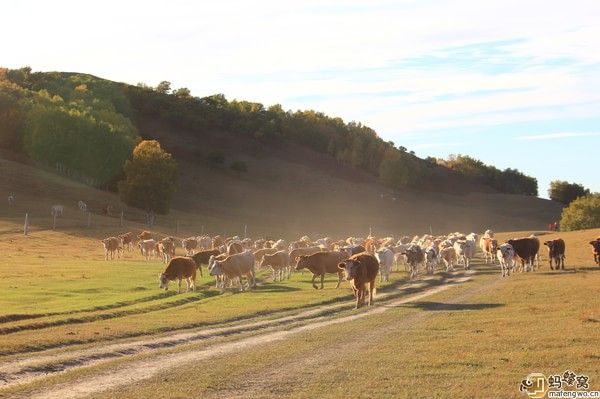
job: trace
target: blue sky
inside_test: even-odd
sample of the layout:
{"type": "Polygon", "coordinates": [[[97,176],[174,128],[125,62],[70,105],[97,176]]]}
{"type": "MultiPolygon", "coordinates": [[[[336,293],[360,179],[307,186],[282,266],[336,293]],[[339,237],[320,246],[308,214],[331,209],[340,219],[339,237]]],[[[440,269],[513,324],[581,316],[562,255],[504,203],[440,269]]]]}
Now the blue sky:
{"type": "Polygon", "coordinates": [[[594,165],[600,142],[600,1],[509,0],[497,1],[441,0],[367,1],[238,1],[200,2],[189,1],[149,2],[104,1],[98,2],[8,0],[3,6],[1,65],[11,67],[30,65],[33,69],[87,72],[113,80],[154,85],[162,80],[170,80],[175,88],[185,86],[198,96],[223,93],[228,97],[282,105],[287,109],[316,109],[348,120],[360,121],[375,129],[384,138],[415,151],[418,155],[444,157],[453,153],[468,154],[501,168],[514,167],[538,178],[541,197],[545,196],[550,179],[576,181],[595,191],[600,191],[594,165]]]}

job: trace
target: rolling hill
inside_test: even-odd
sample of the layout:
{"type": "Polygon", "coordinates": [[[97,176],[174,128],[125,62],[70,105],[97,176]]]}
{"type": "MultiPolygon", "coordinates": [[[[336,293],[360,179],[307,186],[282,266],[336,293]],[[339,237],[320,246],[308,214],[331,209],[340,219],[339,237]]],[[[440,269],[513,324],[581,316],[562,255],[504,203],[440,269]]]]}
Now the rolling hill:
{"type": "MultiPolygon", "coordinates": [[[[293,237],[303,234],[346,236],[367,234],[370,228],[377,235],[480,230],[487,228],[503,230],[545,229],[547,224],[558,219],[561,209],[560,204],[530,196],[502,193],[479,180],[468,178],[447,168],[431,164],[408,154],[406,158],[417,168],[428,172],[404,187],[383,186],[370,165],[374,160],[352,163],[317,150],[298,139],[244,134],[235,126],[224,129],[207,126],[197,128],[184,126],[171,114],[165,115],[143,112],[136,101],[127,102],[122,93],[130,93],[135,87],[84,75],[72,74],[53,74],[31,79],[30,88],[47,90],[54,103],[76,104],[82,114],[95,104],[97,93],[102,93],[108,104],[102,112],[93,114],[96,118],[105,117],[108,108],[110,115],[105,119],[127,132],[128,137],[159,140],[164,149],[172,153],[179,164],[179,186],[170,215],[158,217],[158,224],[171,232],[178,222],[180,234],[207,232],[226,234],[240,234],[248,225],[248,234],[293,237]],[[57,83],[75,76],[81,98],[69,99],[70,93],[57,83]],[[216,151],[222,152],[226,159],[224,167],[211,166],[206,161],[206,155],[216,151]],[[248,173],[236,174],[226,167],[233,161],[244,161],[248,167],[248,173]],[[56,100],[52,89],[66,98],[56,100]]],[[[35,161],[11,149],[0,152],[0,182],[4,196],[13,191],[17,198],[17,207],[0,209],[0,215],[16,221],[21,219],[25,210],[39,217],[31,222],[46,226],[50,206],[55,203],[64,204],[74,219],[69,221],[68,215],[62,223],[80,227],[86,222],[75,212],[77,200],[84,200],[96,211],[110,203],[116,211],[112,218],[95,217],[96,223],[114,223],[116,215],[124,208],[126,219],[139,222],[143,221],[142,212],[124,206],[115,193],[79,183],[53,173],[47,162],[35,161]]],[[[390,147],[367,128],[345,125],[359,130],[366,158],[376,156],[371,148],[375,143],[389,153],[390,147]]],[[[354,157],[360,154],[360,148],[354,147],[354,157]]]]}

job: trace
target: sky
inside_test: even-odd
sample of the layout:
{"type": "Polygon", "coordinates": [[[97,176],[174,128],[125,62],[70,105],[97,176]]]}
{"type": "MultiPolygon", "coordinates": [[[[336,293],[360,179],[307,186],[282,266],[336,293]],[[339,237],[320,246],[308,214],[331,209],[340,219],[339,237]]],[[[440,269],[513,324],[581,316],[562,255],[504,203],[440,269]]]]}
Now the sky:
{"type": "Polygon", "coordinates": [[[50,1],[10,0],[3,2],[0,30],[0,65],[13,68],[29,65],[36,71],[62,71],[85,72],[116,81],[154,85],[163,80],[171,81],[173,88],[186,87],[200,97],[222,92],[228,98],[283,105],[284,109],[313,109],[368,125],[383,138],[415,151],[418,156],[446,157],[450,154],[467,154],[500,168],[514,167],[538,179],[540,196],[546,197],[549,181],[557,179],[580,183],[593,191],[600,191],[600,184],[594,167],[600,148],[600,0],[559,0],[397,0],[213,1],[50,1]]]}

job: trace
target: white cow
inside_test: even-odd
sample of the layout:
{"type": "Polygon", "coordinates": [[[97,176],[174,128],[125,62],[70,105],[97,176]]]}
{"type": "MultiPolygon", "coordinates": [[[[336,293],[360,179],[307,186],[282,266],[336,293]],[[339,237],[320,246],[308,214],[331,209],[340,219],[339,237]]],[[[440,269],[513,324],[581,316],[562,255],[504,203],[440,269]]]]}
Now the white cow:
{"type": "Polygon", "coordinates": [[[437,265],[438,261],[438,252],[436,248],[432,245],[425,249],[425,262],[427,273],[428,274],[433,274],[437,265]]]}
{"type": "Polygon", "coordinates": [[[456,263],[462,263],[465,267],[465,269],[469,269],[469,261],[466,255],[467,250],[467,241],[465,240],[459,240],[454,243],[453,247],[456,253],[456,255],[458,262],[456,263]]]}
{"type": "Polygon", "coordinates": [[[499,261],[501,268],[503,277],[510,275],[510,270],[512,270],[514,266],[514,258],[515,254],[514,249],[511,244],[505,243],[500,245],[497,251],[497,257],[499,261]]]}
{"type": "Polygon", "coordinates": [[[394,252],[388,248],[382,248],[376,251],[375,256],[379,263],[380,277],[380,281],[389,281],[389,278],[394,260],[394,252]]]}
{"type": "Polygon", "coordinates": [[[63,213],[64,209],[63,205],[53,205],[51,208],[51,215],[54,216],[63,216],[63,213]]]}
{"type": "Polygon", "coordinates": [[[212,238],[208,236],[197,236],[196,239],[200,250],[208,250],[212,249],[212,238]]]}
{"type": "Polygon", "coordinates": [[[85,213],[87,210],[87,204],[84,202],[80,200],[79,202],[78,200],[78,207],[80,211],[85,213]]]}
{"type": "Polygon", "coordinates": [[[138,245],[140,249],[142,256],[144,256],[146,260],[149,260],[156,255],[155,251],[156,245],[156,241],[153,239],[148,239],[146,240],[141,240],[138,245]]]}
{"type": "Polygon", "coordinates": [[[440,250],[440,257],[444,263],[446,267],[446,271],[449,272],[455,271],[454,270],[453,266],[456,261],[456,256],[457,258],[456,252],[453,246],[447,246],[449,247],[445,247],[440,250]]]}

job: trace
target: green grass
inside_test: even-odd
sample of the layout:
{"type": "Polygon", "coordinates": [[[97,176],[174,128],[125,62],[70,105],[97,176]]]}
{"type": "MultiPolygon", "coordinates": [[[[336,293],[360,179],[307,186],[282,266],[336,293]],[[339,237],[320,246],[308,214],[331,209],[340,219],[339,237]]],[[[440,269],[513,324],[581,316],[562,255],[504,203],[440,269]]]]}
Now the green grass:
{"type": "MultiPolygon", "coordinates": [[[[558,275],[537,273],[517,275],[507,279],[499,279],[497,274],[480,274],[475,276],[475,281],[429,297],[417,303],[397,307],[379,315],[299,334],[289,339],[210,359],[195,367],[184,366],[148,380],[95,396],[99,398],[148,398],[156,391],[168,392],[170,397],[224,397],[242,394],[257,397],[331,398],[348,396],[368,398],[375,397],[428,397],[519,398],[518,383],[531,372],[560,373],[567,369],[586,374],[596,381],[600,372],[600,350],[597,344],[600,340],[600,300],[597,294],[600,272],[594,271],[558,275]]],[[[600,387],[592,382],[592,390],[600,387]]]]}
{"type": "MultiPolygon", "coordinates": [[[[334,301],[352,295],[346,282],[336,291],[337,276],[327,277],[324,290],[314,290],[310,284],[310,273],[295,273],[290,280],[274,283],[270,281],[270,272],[259,271],[259,281],[263,283],[256,289],[242,293],[232,289],[222,294],[214,287],[214,279],[204,271],[204,276],[197,279],[197,292],[176,294],[176,284],[171,283],[169,291],[158,290],[157,275],[166,267],[159,261],[143,261],[137,252],[125,253],[125,259],[105,262],[99,242],[52,232],[40,232],[27,237],[13,235],[10,242],[0,243],[0,251],[14,251],[7,256],[8,262],[0,264],[0,289],[5,294],[0,297],[0,335],[6,339],[0,340],[0,356],[67,345],[110,340],[191,327],[218,323],[334,301]]],[[[403,281],[406,273],[395,273],[395,282],[403,281]]]]}

